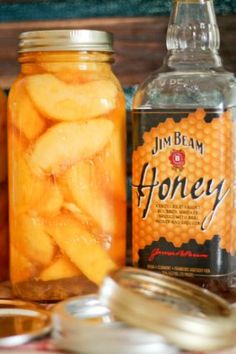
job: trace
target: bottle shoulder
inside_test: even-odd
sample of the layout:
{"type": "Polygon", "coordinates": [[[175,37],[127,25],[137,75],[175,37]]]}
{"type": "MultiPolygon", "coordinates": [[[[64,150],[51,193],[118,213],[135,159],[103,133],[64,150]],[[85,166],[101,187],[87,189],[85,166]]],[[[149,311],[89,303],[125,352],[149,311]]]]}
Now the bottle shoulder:
{"type": "Polygon", "coordinates": [[[151,74],[139,87],[135,95],[133,102],[133,109],[143,108],[147,109],[158,108],[185,108],[193,108],[197,107],[210,108],[223,108],[232,106],[236,106],[236,80],[233,74],[221,68],[212,70],[193,70],[181,71],[173,70],[165,71],[163,68],[151,74]]]}

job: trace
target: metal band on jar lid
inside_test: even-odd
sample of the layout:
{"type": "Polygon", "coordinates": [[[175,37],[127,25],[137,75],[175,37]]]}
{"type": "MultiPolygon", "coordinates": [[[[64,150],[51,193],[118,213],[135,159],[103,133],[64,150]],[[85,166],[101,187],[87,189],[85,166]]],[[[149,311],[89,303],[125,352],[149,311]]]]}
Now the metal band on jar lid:
{"type": "Polygon", "coordinates": [[[206,290],[178,279],[149,271],[140,269],[128,268],[124,268],[113,272],[105,278],[100,290],[100,299],[103,304],[109,307],[114,315],[119,319],[130,325],[145,329],[163,336],[168,342],[172,343],[185,350],[204,351],[218,350],[230,347],[236,346],[236,318],[234,309],[224,300],[206,290]]]}
{"type": "Polygon", "coordinates": [[[81,29],[79,30],[56,30],[36,31],[24,32],[20,34],[19,39],[19,47],[18,52],[21,53],[31,52],[60,51],[90,51],[109,52],[113,52],[113,36],[111,33],[103,31],[81,29]]]}
{"type": "Polygon", "coordinates": [[[18,300],[0,300],[0,347],[12,347],[26,343],[34,339],[42,337],[48,334],[51,330],[52,325],[50,313],[39,306],[26,302],[18,300]]]}
{"type": "Polygon", "coordinates": [[[117,354],[121,353],[130,354],[176,354],[180,351],[175,347],[166,343],[163,337],[140,329],[134,328],[116,320],[108,308],[102,304],[96,295],[90,295],[88,296],[76,297],[60,303],[54,307],[53,314],[53,320],[54,324],[53,337],[56,346],[62,349],[87,354],[117,354]]]}

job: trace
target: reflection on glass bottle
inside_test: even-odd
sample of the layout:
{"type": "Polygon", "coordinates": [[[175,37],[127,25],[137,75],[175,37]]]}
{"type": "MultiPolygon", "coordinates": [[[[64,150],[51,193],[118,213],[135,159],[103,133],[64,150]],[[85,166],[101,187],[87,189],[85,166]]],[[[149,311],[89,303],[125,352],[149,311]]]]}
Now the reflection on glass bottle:
{"type": "Polygon", "coordinates": [[[188,279],[217,292],[228,292],[233,285],[233,275],[236,270],[236,256],[235,221],[236,217],[235,202],[236,149],[235,142],[236,120],[236,83],[233,75],[224,69],[218,52],[220,41],[212,0],[198,0],[190,1],[178,0],[174,2],[167,34],[167,46],[168,52],[161,69],[149,76],[136,93],[133,105],[133,168],[132,175],[133,239],[133,265],[188,279]]]}

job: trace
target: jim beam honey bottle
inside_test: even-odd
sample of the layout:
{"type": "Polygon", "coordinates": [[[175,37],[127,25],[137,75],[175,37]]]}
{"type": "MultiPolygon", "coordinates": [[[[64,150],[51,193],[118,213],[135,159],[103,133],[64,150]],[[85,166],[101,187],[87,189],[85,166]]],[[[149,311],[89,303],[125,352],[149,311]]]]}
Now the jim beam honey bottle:
{"type": "Polygon", "coordinates": [[[212,0],[175,0],[167,32],[167,46],[168,52],[161,69],[149,76],[145,82],[141,84],[135,96],[133,106],[132,205],[132,253],[133,265],[174,276],[187,279],[216,292],[232,296],[236,271],[236,195],[236,84],[233,74],[224,70],[218,51],[220,39],[212,0]]]}

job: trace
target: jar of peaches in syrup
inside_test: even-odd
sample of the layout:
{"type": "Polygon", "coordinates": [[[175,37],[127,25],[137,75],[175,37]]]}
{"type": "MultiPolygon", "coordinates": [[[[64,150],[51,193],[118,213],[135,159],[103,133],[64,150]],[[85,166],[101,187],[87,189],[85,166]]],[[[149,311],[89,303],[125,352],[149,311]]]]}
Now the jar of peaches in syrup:
{"type": "Polygon", "coordinates": [[[21,34],[19,48],[19,61],[21,65],[21,72],[11,88],[9,98],[9,172],[10,194],[10,247],[11,261],[10,270],[13,289],[16,296],[30,300],[58,300],[71,296],[93,292],[101,282],[105,274],[116,267],[125,265],[126,227],[126,180],[125,161],[126,157],[125,144],[125,99],[120,85],[111,68],[113,50],[112,45],[112,35],[106,32],[87,30],[55,30],[29,32],[21,34]]]}

